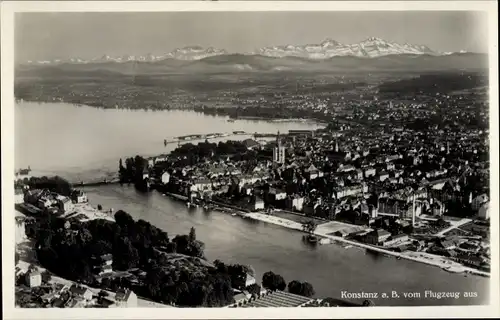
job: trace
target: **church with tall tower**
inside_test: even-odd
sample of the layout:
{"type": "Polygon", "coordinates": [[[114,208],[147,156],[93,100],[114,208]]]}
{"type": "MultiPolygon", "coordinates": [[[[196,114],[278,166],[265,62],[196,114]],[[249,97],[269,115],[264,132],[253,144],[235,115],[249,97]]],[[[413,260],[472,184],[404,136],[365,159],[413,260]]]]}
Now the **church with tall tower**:
{"type": "Polygon", "coordinates": [[[281,139],[279,131],[278,132],[276,140],[276,145],[273,149],[273,161],[274,163],[283,164],[285,163],[285,146],[282,145],[281,139]]]}

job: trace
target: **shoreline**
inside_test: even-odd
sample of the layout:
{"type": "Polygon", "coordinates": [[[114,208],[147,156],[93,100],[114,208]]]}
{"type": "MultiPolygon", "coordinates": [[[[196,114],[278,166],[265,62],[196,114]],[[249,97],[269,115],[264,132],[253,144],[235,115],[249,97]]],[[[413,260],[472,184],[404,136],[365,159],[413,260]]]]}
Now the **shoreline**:
{"type": "MultiPolygon", "coordinates": [[[[472,274],[477,276],[490,277],[490,273],[465,266],[454,261],[449,260],[444,257],[423,252],[414,252],[410,251],[401,253],[347,239],[340,237],[315,231],[313,234],[323,239],[329,239],[331,244],[337,244],[341,243],[346,245],[377,252],[397,258],[417,262],[436,267],[438,267],[444,271],[452,273],[457,273],[472,274]]],[[[303,234],[302,224],[288,219],[262,213],[258,212],[249,212],[242,209],[235,209],[236,207],[217,202],[211,202],[219,206],[231,210],[232,213],[245,219],[249,218],[255,220],[302,232],[303,234]]],[[[177,194],[169,193],[165,195],[175,199],[181,200],[177,194]]],[[[223,211],[218,208],[213,209],[220,213],[229,213],[223,211]]]]}
{"type": "Polygon", "coordinates": [[[328,121],[324,119],[315,117],[314,116],[301,118],[294,117],[292,118],[281,117],[277,118],[269,118],[258,116],[240,116],[236,118],[233,118],[231,113],[218,113],[214,114],[209,112],[203,112],[192,107],[186,108],[181,107],[159,108],[137,107],[139,108],[125,107],[119,107],[103,105],[94,105],[83,103],[77,103],[69,101],[59,100],[42,100],[18,98],[16,96],[15,100],[15,104],[26,103],[42,104],[59,103],[68,104],[77,107],[86,107],[107,110],[141,111],[152,111],[156,112],[171,111],[185,111],[199,113],[208,116],[214,116],[233,121],[262,121],[274,123],[287,122],[316,123],[324,126],[328,124],[328,121]]]}
{"type": "MultiPolygon", "coordinates": [[[[463,265],[440,256],[422,252],[417,252],[399,253],[382,248],[354,241],[331,235],[318,232],[314,232],[314,235],[323,238],[364,249],[381,253],[395,257],[421,263],[440,268],[447,272],[458,273],[472,274],[485,277],[490,277],[490,273],[469,267],[463,265]]],[[[267,215],[257,212],[251,212],[249,213],[243,213],[244,216],[252,219],[272,224],[294,230],[302,231],[302,224],[286,219],[267,215]]]]}

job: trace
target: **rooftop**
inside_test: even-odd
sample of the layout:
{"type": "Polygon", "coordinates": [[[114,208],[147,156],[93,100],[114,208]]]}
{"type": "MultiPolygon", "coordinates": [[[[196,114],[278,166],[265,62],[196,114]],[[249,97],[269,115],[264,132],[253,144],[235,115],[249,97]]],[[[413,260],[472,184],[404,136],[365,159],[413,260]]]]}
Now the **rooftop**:
{"type": "Polygon", "coordinates": [[[258,307],[297,307],[314,300],[314,299],[309,298],[281,291],[277,291],[275,292],[269,292],[257,299],[249,302],[241,306],[247,308],[258,307]]]}

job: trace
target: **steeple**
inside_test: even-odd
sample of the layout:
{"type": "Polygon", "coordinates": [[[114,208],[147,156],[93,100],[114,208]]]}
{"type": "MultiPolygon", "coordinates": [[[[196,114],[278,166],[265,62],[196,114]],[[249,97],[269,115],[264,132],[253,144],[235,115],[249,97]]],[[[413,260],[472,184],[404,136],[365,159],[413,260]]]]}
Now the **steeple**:
{"type": "Polygon", "coordinates": [[[413,198],[412,211],[412,226],[415,226],[415,219],[416,213],[416,209],[415,194],[413,194],[413,198]]]}
{"type": "Polygon", "coordinates": [[[285,147],[282,145],[281,140],[280,133],[278,130],[276,141],[276,145],[273,149],[273,160],[275,163],[279,163],[281,164],[285,163],[285,147]]]}

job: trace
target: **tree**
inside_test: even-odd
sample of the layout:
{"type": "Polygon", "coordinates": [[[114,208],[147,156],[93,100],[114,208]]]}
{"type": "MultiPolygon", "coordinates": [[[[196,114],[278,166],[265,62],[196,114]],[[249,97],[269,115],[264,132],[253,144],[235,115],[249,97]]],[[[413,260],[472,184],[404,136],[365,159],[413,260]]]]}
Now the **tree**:
{"type": "Polygon", "coordinates": [[[128,227],[134,224],[134,220],[133,219],[129,214],[122,210],[118,210],[114,215],[117,226],[118,225],[121,227],[128,227]]]}
{"type": "Polygon", "coordinates": [[[138,251],[132,244],[127,237],[121,236],[113,246],[113,268],[119,270],[127,270],[136,267],[139,263],[139,255],[138,251]]]}
{"type": "Polygon", "coordinates": [[[124,166],[123,167],[123,162],[121,158],[119,160],[119,174],[122,175],[125,171],[126,170],[124,166]]]}
{"type": "Polygon", "coordinates": [[[97,208],[100,212],[102,209],[102,205],[100,204],[98,204],[97,208]]]}
{"type": "Polygon", "coordinates": [[[92,241],[92,235],[90,231],[86,228],[82,228],[78,233],[78,238],[83,247],[84,246],[90,242],[92,241]]]}
{"type": "Polygon", "coordinates": [[[310,220],[307,220],[302,223],[302,227],[303,231],[309,233],[309,234],[313,234],[317,227],[316,221],[312,219],[308,219],[310,220]]]}
{"type": "Polygon", "coordinates": [[[302,283],[296,280],[292,280],[294,281],[289,282],[288,287],[288,291],[291,293],[296,294],[300,294],[302,291],[302,283]]]}
{"type": "Polygon", "coordinates": [[[196,232],[194,227],[191,227],[189,235],[189,241],[192,242],[196,241],[196,232]]]}
{"type": "Polygon", "coordinates": [[[50,274],[47,270],[42,273],[41,272],[42,280],[45,283],[49,282],[52,278],[51,274],[50,274]]]}
{"type": "Polygon", "coordinates": [[[269,272],[264,273],[262,280],[262,286],[267,289],[272,290],[272,291],[279,290],[283,291],[286,287],[286,283],[284,279],[281,275],[275,274],[271,271],[267,271],[269,272]]]}
{"type": "Polygon", "coordinates": [[[90,244],[89,249],[92,255],[101,257],[100,256],[114,252],[113,251],[113,244],[110,242],[103,240],[99,240],[90,244]]]}
{"type": "Polygon", "coordinates": [[[300,281],[294,280],[288,284],[288,291],[291,293],[307,297],[312,297],[315,293],[313,286],[310,283],[306,282],[301,283],[300,281]]]}
{"type": "Polygon", "coordinates": [[[175,242],[171,242],[169,243],[168,243],[166,247],[167,247],[167,252],[170,253],[177,253],[177,244],[175,242]]]}
{"type": "Polygon", "coordinates": [[[189,241],[189,237],[185,235],[176,235],[172,240],[172,242],[176,244],[176,251],[177,253],[186,254],[189,250],[189,246],[190,242],[189,241]]]}
{"type": "Polygon", "coordinates": [[[315,291],[312,285],[313,284],[311,284],[307,282],[303,282],[302,285],[302,290],[301,295],[305,296],[306,297],[312,297],[315,293],[315,291]]]}
{"type": "Polygon", "coordinates": [[[246,288],[247,291],[254,296],[254,295],[259,296],[261,291],[261,287],[257,284],[253,284],[247,287],[246,288]]]}
{"type": "Polygon", "coordinates": [[[443,228],[447,226],[447,222],[442,218],[440,218],[436,221],[436,225],[439,227],[442,227],[443,228]]]}

